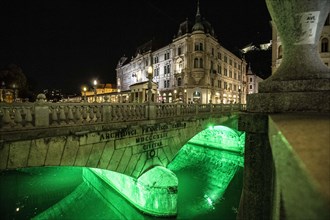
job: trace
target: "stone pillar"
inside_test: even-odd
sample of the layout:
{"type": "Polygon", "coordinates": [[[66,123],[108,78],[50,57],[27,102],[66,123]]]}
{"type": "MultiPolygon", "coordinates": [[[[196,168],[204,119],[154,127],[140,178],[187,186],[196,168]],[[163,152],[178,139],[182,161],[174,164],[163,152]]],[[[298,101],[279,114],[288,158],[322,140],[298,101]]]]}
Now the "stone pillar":
{"type": "Polygon", "coordinates": [[[237,219],[241,220],[246,219],[248,220],[253,219],[272,219],[273,211],[273,166],[274,168],[270,145],[268,139],[268,118],[267,114],[249,113],[241,113],[239,117],[238,126],[238,130],[246,132],[244,164],[243,185],[238,216],[237,214],[237,219]]]}
{"type": "Polygon", "coordinates": [[[330,9],[330,0],[287,0],[283,1],[273,0],[266,0],[267,6],[282,42],[283,52],[283,56],[281,64],[272,76],[259,84],[259,93],[248,96],[247,105],[248,111],[257,112],[277,112],[300,111],[317,111],[330,112],[329,104],[330,86],[330,70],[322,62],[318,53],[318,43],[323,26],[330,9]]]}
{"type": "MultiPolygon", "coordinates": [[[[274,113],[301,112],[330,112],[329,98],[330,94],[330,70],[321,62],[318,52],[318,43],[323,26],[330,9],[330,0],[265,0],[273,22],[278,32],[282,42],[283,56],[281,64],[271,77],[259,83],[259,93],[247,95],[247,114],[240,114],[239,130],[244,130],[246,134],[244,176],[242,196],[239,210],[238,219],[280,219],[285,218],[281,200],[279,187],[277,181],[277,171],[274,167],[276,162],[273,158],[279,155],[272,154],[272,147],[269,142],[268,131],[268,114],[274,113]]],[[[294,198],[299,203],[299,198],[294,198]]]]}

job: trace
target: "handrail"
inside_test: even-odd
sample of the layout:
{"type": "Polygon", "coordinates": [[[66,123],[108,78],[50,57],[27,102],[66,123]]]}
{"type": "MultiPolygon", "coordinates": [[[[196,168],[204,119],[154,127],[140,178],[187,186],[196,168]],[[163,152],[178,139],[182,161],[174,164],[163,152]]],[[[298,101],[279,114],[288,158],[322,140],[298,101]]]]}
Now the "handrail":
{"type": "Polygon", "coordinates": [[[195,104],[173,103],[83,103],[51,103],[38,101],[33,103],[0,103],[0,131],[15,131],[15,130],[58,127],[80,126],[116,122],[123,122],[170,118],[180,116],[195,116],[205,114],[217,114],[227,112],[245,110],[245,105],[235,104],[195,104]]]}

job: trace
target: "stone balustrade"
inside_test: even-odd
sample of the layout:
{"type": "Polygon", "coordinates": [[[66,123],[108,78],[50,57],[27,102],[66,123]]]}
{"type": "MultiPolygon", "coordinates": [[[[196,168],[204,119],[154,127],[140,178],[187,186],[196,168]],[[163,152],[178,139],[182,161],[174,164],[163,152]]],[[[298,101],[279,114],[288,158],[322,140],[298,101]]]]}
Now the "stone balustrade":
{"type": "Polygon", "coordinates": [[[34,103],[0,103],[0,131],[9,131],[53,127],[78,126],[116,122],[139,121],[153,119],[158,119],[175,117],[180,116],[195,116],[201,114],[217,114],[225,112],[237,111],[245,109],[245,105],[233,104],[188,104],[178,103],[174,104],[170,103],[86,103],[50,103],[38,101],[34,103]]]}

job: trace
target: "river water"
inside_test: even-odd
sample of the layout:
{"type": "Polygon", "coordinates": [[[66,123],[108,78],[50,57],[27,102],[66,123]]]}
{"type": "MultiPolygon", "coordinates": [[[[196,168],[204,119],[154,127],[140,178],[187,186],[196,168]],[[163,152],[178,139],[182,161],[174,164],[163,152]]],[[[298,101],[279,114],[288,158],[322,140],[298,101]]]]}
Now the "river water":
{"type": "Polygon", "coordinates": [[[236,219],[242,187],[243,177],[243,157],[230,152],[190,145],[185,145],[168,167],[176,174],[179,182],[178,193],[178,216],[168,218],[157,218],[141,213],[113,189],[111,189],[111,203],[104,199],[101,194],[82,179],[82,167],[55,167],[29,168],[0,172],[0,195],[1,209],[0,213],[1,219],[107,219],[111,220],[118,219],[130,219],[134,220],[145,219],[214,219],[236,219]]]}

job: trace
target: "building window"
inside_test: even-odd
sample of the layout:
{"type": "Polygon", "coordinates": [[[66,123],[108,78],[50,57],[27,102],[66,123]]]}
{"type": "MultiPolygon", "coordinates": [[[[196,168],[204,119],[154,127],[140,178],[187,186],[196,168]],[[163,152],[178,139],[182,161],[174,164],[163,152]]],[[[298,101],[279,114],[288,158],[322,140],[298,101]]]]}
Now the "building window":
{"type": "Polygon", "coordinates": [[[237,87],[238,86],[234,85],[234,91],[236,91],[237,87]]]}
{"type": "Polygon", "coordinates": [[[221,67],[222,66],[218,65],[218,73],[221,74],[221,67]]]}
{"type": "Polygon", "coordinates": [[[164,60],[166,60],[170,58],[169,53],[170,52],[166,52],[164,55],[164,60]]]}
{"type": "Polygon", "coordinates": [[[237,74],[235,70],[234,75],[234,79],[237,79],[237,74]]]}
{"type": "Polygon", "coordinates": [[[167,69],[167,73],[170,74],[171,65],[169,64],[166,65],[167,69]]]}
{"type": "Polygon", "coordinates": [[[249,86],[250,88],[251,91],[253,87],[252,85],[249,86]]]}
{"type": "Polygon", "coordinates": [[[328,52],[329,51],[328,48],[329,42],[327,38],[323,38],[321,42],[321,52],[328,52]]]}
{"type": "Polygon", "coordinates": [[[194,68],[198,68],[198,58],[195,58],[194,61],[194,68]]]}
{"type": "Polygon", "coordinates": [[[212,79],[211,82],[211,86],[214,87],[214,79],[212,79]]]}
{"type": "Polygon", "coordinates": [[[213,61],[211,61],[210,64],[210,73],[214,72],[213,71],[213,61]]]}
{"type": "Polygon", "coordinates": [[[200,58],[200,68],[203,68],[203,60],[204,59],[200,58]]]}
{"type": "Polygon", "coordinates": [[[232,70],[229,70],[229,77],[232,78],[232,70]]]}
{"type": "Polygon", "coordinates": [[[225,76],[229,75],[227,74],[227,70],[228,69],[224,68],[224,76],[225,76]]]}
{"type": "Polygon", "coordinates": [[[181,55],[182,51],[181,47],[178,47],[178,55],[181,55]]]}
{"type": "Polygon", "coordinates": [[[229,59],[229,63],[232,67],[232,61],[233,60],[229,59]]]}
{"type": "Polygon", "coordinates": [[[224,82],[224,89],[227,90],[227,82],[224,82]]]}
{"type": "Polygon", "coordinates": [[[203,51],[203,43],[195,43],[195,51],[203,51]]]}
{"type": "Polygon", "coordinates": [[[218,59],[220,59],[221,61],[222,57],[221,59],[221,54],[222,53],[218,52],[218,59]]]}
{"type": "Polygon", "coordinates": [[[252,77],[251,78],[250,76],[249,81],[252,82],[252,77]]]}
{"type": "Polygon", "coordinates": [[[221,80],[218,80],[218,87],[221,88],[221,80]]]}
{"type": "Polygon", "coordinates": [[[177,81],[177,86],[181,86],[181,82],[182,82],[181,78],[178,78],[177,81]]]}
{"type": "Polygon", "coordinates": [[[154,70],[154,74],[155,76],[159,76],[159,67],[156,67],[154,70]]]}
{"type": "Polygon", "coordinates": [[[224,62],[228,63],[227,62],[227,56],[225,54],[224,58],[224,62]]]}

